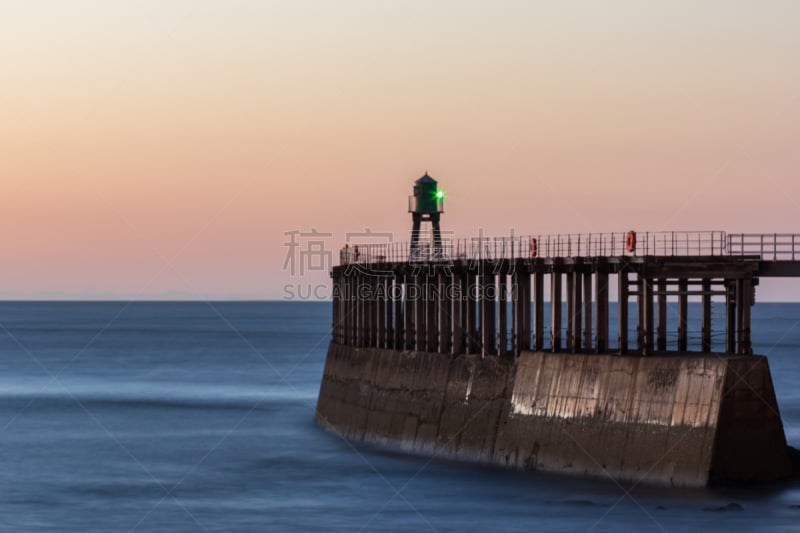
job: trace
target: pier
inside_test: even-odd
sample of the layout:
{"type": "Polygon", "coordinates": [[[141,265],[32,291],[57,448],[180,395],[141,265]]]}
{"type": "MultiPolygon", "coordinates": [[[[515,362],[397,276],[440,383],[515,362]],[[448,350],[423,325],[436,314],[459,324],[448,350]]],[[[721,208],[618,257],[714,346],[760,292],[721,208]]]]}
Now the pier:
{"type": "Polygon", "coordinates": [[[774,480],[788,477],[792,467],[766,356],[753,354],[751,338],[751,309],[756,301],[756,288],[762,278],[800,276],[800,234],[734,234],[721,231],[588,233],[442,239],[440,228],[444,194],[428,174],[417,180],[408,203],[413,222],[411,241],[345,246],[331,274],[333,283],[333,328],[316,413],[318,423],[346,437],[403,450],[527,470],[537,470],[662,485],[701,487],[716,482],[774,480]],[[423,239],[421,222],[430,222],[432,235],[423,239]]]}
{"type": "Polygon", "coordinates": [[[712,352],[712,338],[724,337],[724,353],[752,355],[750,315],[759,278],[800,276],[800,234],[729,234],[719,231],[699,232],[641,232],[503,237],[479,237],[440,243],[393,243],[366,245],[342,250],[340,264],[333,269],[333,338],[336,343],[351,346],[461,354],[514,356],[526,351],[639,354],[697,351],[712,352]],[[693,297],[700,301],[699,338],[689,339],[688,301],[693,297]],[[616,321],[609,323],[609,299],[617,299],[616,321]],[[724,316],[712,316],[712,303],[723,304],[724,316]],[[670,312],[677,315],[668,320],[668,299],[672,305],[670,312]],[[629,326],[631,311],[635,318],[635,327],[629,326]],[[631,247],[630,234],[636,241],[631,247]]]}

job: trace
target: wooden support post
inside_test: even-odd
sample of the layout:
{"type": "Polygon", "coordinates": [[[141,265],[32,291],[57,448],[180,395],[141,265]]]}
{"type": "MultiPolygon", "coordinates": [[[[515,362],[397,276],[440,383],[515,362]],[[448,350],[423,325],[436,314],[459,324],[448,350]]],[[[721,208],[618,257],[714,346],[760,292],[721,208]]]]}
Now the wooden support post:
{"type": "Polygon", "coordinates": [[[345,323],[345,331],[344,336],[345,344],[349,346],[355,346],[356,338],[355,334],[357,313],[356,312],[355,292],[353,284],[353,280],[352,276],[345,276],[344,280],[345,288],[345,315],[344,319],[345,323]]]}
{"type": "Polygon", "coordinates": [[[393,348],[397,350],[404,350],[404,321],[402,293],[403,287],[403,275],[398,273],[394,279],[394,289],[393,293],[394,307],[394,341],[393,348]]]}
{"type": "Polygon", "coordinates": [[[357,314],[354,282],[352,274],[345,277],[346,293],[346,318],[345,316],[346,329],[345,336],[346,344],[350,346],[356,346],[356,324],[357,314]]]}
{"type": "Polygon", "coordinates": [[[702,281],[701,312],[702,316],[701,337],[701,352],[711,352],[711,346],[711,286],[710,279],[704,278],[702,281]]]}
{"type": "Polygon", "coordinates": [[[753,355],[751,339],[751,309],[754,299],[754,284],[752,278],[746,277],[742,282],[742,297],[738,305],[742,306],[742,315],[740,329],[740,353],[744,355],[753,355]]]}
{"type": "Polygon", "coordinates": [[[356,277],[357,284],[356,289],[357,293],[358,315],[358,347],[366,347],[367,327],[368,322],[367,317],[367,311],[366,307],[367,303],[366,298],[367,289],[364,276],[360,274],[356,277]]]}
{"type": "Polygon", "coordinates": [[[451,347],[453,327],[452,316],[452,307],[454,302],[451,300],[448,288],[452,282],[452,278],[449,274],[448,270],[442,269],[438,276],[438,294],[436,295],[438,304],[439,340],[438,341],[439,353],[448,354],[451,352],[451,347]]]}
{"type": "Polygon", "coordinates": [[[367,279],[368,295],[368,302],[367,306],[368,312],[368,334],[367,345],[370,347],[376,347],[377,329],[377,310],[378,308],[376,296],[376,291],[377,279],[374,275],[370,274],[367,279]]]}
{"type": "Polygon", "coordinates": [[[383,346],[388,349],[393,349],[394,329],[394,322],[393,318],[394,302],[392,295],[394,275],[391,277],[384,277],[385,295],[385,299],[384,303],[386,312],[385,321],[385,334],[383,340],[383,346]]]}
{"type": "Polygon", "coordinates": [[[379,296],[379,288],[378,286],[380,279],[377,275],[369,275],[369,291],[369,346],[371,347],[378,348],[379,330],[378,324],[380,303],[379,296]]]}
{"type": "Polygon", "coordinates": [[[574,272],[567,272],[566,277],[566,342],[568,352],[575,352],[575,332],[574,328],[575,316],[575,303],[576,299],[575,294],[575,281],[574,272]]]}
{"type": "Polygon", "coordinates": [[[562,303],[561,299],[562,291],[562,274],[555,264],[551,276],[551,291],[550,314],[550,324],[551,350],[555,352],[561,350],[561,340],[562,334],[561,330],[562,322],[562,303]]]}
{"type": "Polygon", "coordinates": [[[498,322],[497,353],[502,356],[508,355],[508,293],[507,276],[504,272],[497,275],[498,307],[498,322]]]}
{"type": "Polygon", "coordinates": [[[372,301],[373,309],[372,314],[373,318],[372,333],[372,346],[376,348],[382,348],[381,344],[384,334],[384,329],[381,323],[381,318],[385,319],[385,312],[382,290],[383,277],[379,276],[373,276],[372,283],[372,301]]]}
{"type": "Polygon", "coordinates": [[[415,351],[426,351],[426,314],[427,306],[425,290],[425,276],[419,272],[415,277],[415,284],[417,293],[417,297],[414,302],[415,318],[415,351]]]}
{"type": "Polygon", "coordinates": [[[461,287],[461,309],[460,313],[461,317],[460,323],[462,324],[461,339],[461,350],[457,353],[468,353],[471,334],[470,331],[470,325],[468,321],[468,309],[471,304],[474,310],[474,302],[471,303],[469,295],[469,279],[472,277],[466,269],[461,275],[460,283],[461,287]]]}
{"type": "Polygon", "coordinates": [[[573,278],[574,291],[573,294],[573,310],[572,333],[572,348],[573,352],[580,352],[582,344],[583,302],[583,274],[577,270],[570,274],[573,278]]]}
{"type": "Polygon", "coordinates": [[[533,351],[542,351],[544,347],[544,273],[537,269],[534,274],[534,297],[533,306],[534,336],[533,351]]]}
{"type": "Polygon", "coordinates": [[[348,284],[350,292],[349,299],[350,314],[349,317],[349,331],[348,333],[350,346],[358,346],[358,312],[357,289],[357,281],[355,276],[351,275],[348,279],[348,284]]]}
{"type": "Polygon", "coordinates": [[[609,288],[608,290],[609,274],[604,268],[599,270],[596,276],[596,285],[595,289],[596,295],[596,310],[595,319],[596,343],[595,349],[597,353],[606,353],[609,348],[609,288]]]}
{"type": "Polygon", "coordinates": [[[361,346],[370,347],[371,338],[372,316],[372,299],[371,299],[373,292],[371,285],[371,277],[365,274],[361,276],[360,285],[360,295],[359,299],[362,304],[362,313],[362,342],[361,346]]]}
{"type": "Polygon", "coordinates": [[[458,268],[451,279],[453,284],[452,288],[448,291],[453,300],[452,305],[452,335],[451,354],[457,354],[464,353],[465,321],[465,313],[466,307],[464,302],[466,297],[466,274],[458,268]]]}
{"type": "Polygon", "coordinates": [[[411,300],[413,311],[413,349],[416,351],[424,351],[425,341],[425,315],[426,307],[424,298],[424,279],[418,271],[413,277],[413,280],[410,286],[411,290],[411,300]]]}
{"type": "Polygon", "coordinates": [[[369,288],[367,283],[366,276],[360,274],[357,278],[358,284],[357,288],[358,294],[357,298],[359,309],[359,342],[358,346],[363,347],[367,347],[368,331],[369,324],[368,315],[368,298],[369,288]]]}
{"type": "Polygon", "coordinates": [[[441,327],[438,320],[439,316],[439,308],[441,303],[438,299],[437,274],[431,269],[427,274],[425,280],[426,306],[426,349],[429,353],[438,351],[439,332],[441,327]]]}
{"type": "Polygon", "coordinates": [[[406,273],[405,278],[404,305],[404,350],[414,350],[416,346],[416,321],[417,317],[416,308],[416,300],[418,297],[417,290],[414,283],[415,277],[410,274],[406,273]]]}
{"type": "Polygon", "coordinates": [[[380,298],[380,289],[379,285],[381,281],[380,277],[376,275],[372,275],[370,281],[370,287],[371,323],[370,334],[371,336],[370,347],[379,348],[380,338],[382,331],[379,327],[379,320],[381,315],[380,310],[381,299],[380,298]]]}
{"type": "Polygon", "coordinates": [[[583,316],[584,320],[583,333],[583,349],[587,352],[592,351],[592,275],[591,271],[588,271],[583,274],[583,316]]]}
{"type": "Polygon", "coordinates": [[[657,297],[657,334],[656,349],[662,352],[667,350],[667,297],[665,293],[667,289],[667,280],[664,278],[659,278],[657,284],[659,294],[657,297]]]}
{"type": "Polygon", "coordinates": [[[467,318],[466,336],[467,336],[465,343],[466,347],[466,353],[480,353],[480,344],[478,316],[477,309],[480,304],[479,291],[476,274],[472,271],[468,271],[468,293],[466,318],[467,318]]]}
{"type": "Polygon", "coordinates": [[[331,328],[332,332],[332,339],[334,343],[340,344],[339,335],[340,307],[341,301],[339,295],[339,286],[340,280],[338,277],[334,277],[332,283],[332,324],[331,328]]]}
{"type": "Polygon", "coordinates": [[[336,334],[335,338],[337,344],[345,344],[344,337],[345,330],[344,327],[344,318],[346,315],[347,310],[345,306],[346,305],[346,301],[343,297],[342,291],[344,290],[344,281],[343,277],[339,276],[336,281],[334,298],[336,299],[336,303],[335,310],[336,308],[335,326],[336,334]]]}
{"type": "Polygon", "coordinates": [[[476,320],[475,324],[476,330],[475,341],[476,353],[480,354],[482,358],[485,356],[485,351],[483,339],[485,332],[484,325],[483,325],[485,314],[486,297],[485,290],[485,276],[480,272],[476,277],[476,291],[475,295],[476,305],[476,320]]]}
{"type": "Polygon", "coordinates": [[[516,356],[523,351],[527,351],[531,349],[531,275],[526,271],[520,272],[517,278],[518,295],[520,306],[520,322],[518,331],[516,356]]]}
{"type": "Polygon", "coordinates": [[[358,334],[359,324],[358,291],[357,277],[351,274],[348,278],[348,308],[349,312],[348,319],[348,337],[350,346],[358,346],[359,339],[358,334]]]}
{"type": "Polygon", "coordinates": [[[371,275],[365,274],[362,278],[362,296],[364,315],[363,340],[363,346],[367,347],[371,347],[373,319],[372,317],[373,307],[373,302],[372,297],[374,293],[372,286],[373,279],[372,281],[371,275]]]}
{"type": "Polygon", "coordinates": [[[370,293],[371,295],[370,278],[366,275],[362,275],[360,284],[361,288],[361,295],[363,324],[362,329],[362,346],[366,347],[370,346],[371,309],[370,293]]]}
{"type": "Polygon", "coordinates": [[[640,273],[637,279],[637,290],[638,294],[637,299],[637,351],[643,355],[648,353],[646,333],[646,323],[648,319],[646,311],[647,305],[647,279],[640,273]]]}
{"type": "Polygon", "coordinates": [[[343,297],[345,305],[344,326],[344,344],[351,346],[353,345],[352,324],[353,310],[353,302],[351,288],[351,281],[349,276],[343,274],[343,280],[344,290],[343,297]]]}
{"type": "Polygon", "coordinates": [[[386,314],[387,304],[386,283],[387,279],[384,275],[376,278],[376,293],[377,315],[375,348],[386,348],[386,324],[387,312],[386,314]]]}
{"type": "Polygon", "coordinates": [[[358,347],[365,347],[368,336],[368,314],[366,294],[368,293],[368,288],[366,285],[366,279],[363,274],[359,274],[356,278],[357,282],[357,286],[358,322],[358,347]]]}
{"type": "Polygon", "coordinates": [[[644,282],[643,286],[645,290],[644,297],[644,349],[642,353],[647,354],[651,354],[654,350],[656,346],[655,342],[654,313],[654,280],[651,278],[644,278],[644,282]]]}
{"type": "Polygon", "coordinates": [[[688,289],[688,280],[682,277],[678,282],[678,320],[677,343],[677,349],[681,352],[686,352],[688,348],[687,317],[688,309],[688,297],[687,293],[688,289]]]}
{"type": "Polygon", "coordinates": [[[511,353],[515,356],[519,354],[520,348],[520,335],[522,324],[522,309],[520,279],[520,273],[516,271],[516,267],[512,262],[512,267],[510,279],[510,288],[511,310],[510,324],[511,332],[511,353]]]}
{"type": "Polygon", "coordinates": [[[365,314],[364,309],[365,303],[363,295],[363,275],[358,274],[354,276],[356,297],[355,295],[357,320],[356,333],[356,347],[365,347],[364,339],[365,337],[365,314]]]}
{"type": "Polygon", "coordinates": [[[335,322],[335,340],[337,344],[344,344],[344,317],[346,316],[345,301],[342,295],[344,280],[340,275],[336,280],[334,288],[334,298],[336,302],[335,307],[336,311],[335,322]]]}
{"type": "Polygon", "coordinates": [[[637,350],[639,354],[646,354],[645,341],[645,323],[647,319],[645,313],[646,302],[646,297],[645,293],[646,289],[646,283],[644,277],[640,272],[637,277],[637,350]]]}
{"type": "Polygon", "coordinates": [[[618,347],[620,354],[625,354],[628,350],[628,312],[629,308],[628,295],[628,271],[620,271],[618,274],[618,347]]]}
{"type": "Polygon", "coordinates": [[[369,284],[370,282],[370,347],[379,348],[379,322],[380,310],[379,287],[380,277],[371,274],[369,284]]]}
{"type": "Polygon", "coordinates": [[[333,292],[332,296],[334,301],[334,310],[335,314],[333,324],[334,322],[333,332],[334,334],[333,341],[338,344],[344,344],[344,317],[346,316],[345,301],[341,292],[344,290],[344,279],[341,274],[333,279],[333,292]]]}
{"type": "Polygon", "coordinates": [[[744,308],[741,304],[743,297],[744,287],[744,283],[742,279],[737,279],[735,282],[735,324],[738,335],[735,336],[735,347],[733,351],[738,354],[744,354],[743,338],[742,333],[743,328],[744,308]]]}
{"type": "Polygon", "coordinates": [[[353,333],[352,335],[353,321],[352,319],[354,314],[353,301],[351,289],[351,280],[349,276],[344,275],[343,280],[343,284],[344,288],[343,297],[345,305],[344,326],[344,344],[351,346],[353,345],[353,333]]]}
{"type": "Polygon", "coordinates": [[[496,338],[496,301],[497,293],[495,281],[495,275],[493,274],[483,274],[481,277],[481,339],[482,348],[481,353],[482,357],[496,352],[496,348],[495,344],[496,338]]]}
{"type": "Polygon", "coordinates": [[[739,353],[737,343],[737,329],[741,332],[741,307],[740,303],[741,299],[741,280],[726,280],[725,287],[726,291],[725,298],[726,319],[725,346],[726,353],[739,353]],[[737,316],[737,306],[739,309],[739,316],[737,316]]]}

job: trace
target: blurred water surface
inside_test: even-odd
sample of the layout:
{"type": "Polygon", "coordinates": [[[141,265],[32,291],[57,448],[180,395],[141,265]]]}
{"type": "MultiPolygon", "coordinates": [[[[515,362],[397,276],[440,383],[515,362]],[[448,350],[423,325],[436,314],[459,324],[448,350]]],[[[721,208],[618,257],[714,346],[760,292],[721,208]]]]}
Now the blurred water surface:
{"type": "MultiPolygon", "coordinates": [[[[403,455],[352,444],[316,427],[312,419],[329,336],[330,312],[328,303],[290,302],[2,302],[0,308],[0,526],[6,530],[142,530],[246,531],[251,530],[513,530],[603,531],[738,530],[796,531],[800,522],[800,484],[796,481],[751,487],[699,490],[670,490],[472,466],[428,458],[403,455]]],[[[789,444],[800,445],[800,304],[757,303],[753,311],[755,351],[768,354],[789,444]]]]}

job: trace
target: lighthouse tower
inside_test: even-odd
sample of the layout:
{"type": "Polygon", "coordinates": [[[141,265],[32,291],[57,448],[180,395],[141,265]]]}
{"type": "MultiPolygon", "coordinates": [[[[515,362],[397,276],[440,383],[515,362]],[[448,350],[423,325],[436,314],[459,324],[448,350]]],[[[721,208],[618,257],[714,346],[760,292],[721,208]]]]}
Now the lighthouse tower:
{"type": "Polygon", "coordinates": [[[421,222],[426,221],[431,222],[433,242],[433,257],[442,257],[442,243],[440,229],[440,216],[443,212],[443,206],[444,192],[438,189],[437,181],[430,177],[427,173],[415,181],[413,195],[409,196],[409,211],[412,215],[412,231],[410,249],[410,258],[421,258],[420,240],[421,222]]]}

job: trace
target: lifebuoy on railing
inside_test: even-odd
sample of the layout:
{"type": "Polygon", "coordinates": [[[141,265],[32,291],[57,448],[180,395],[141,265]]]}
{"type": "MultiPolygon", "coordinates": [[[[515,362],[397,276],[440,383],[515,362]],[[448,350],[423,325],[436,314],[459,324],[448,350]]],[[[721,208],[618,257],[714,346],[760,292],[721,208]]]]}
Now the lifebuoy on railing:
{"type": "Polygon", "coordinates": [[[530,241],[529,245],[529,249],[530,257],[533,258],[537,257],[538,252],[537,239],[535,238],[531,238],[530,241]]]}
{"type": "Polygon", "coordinates": [[[632,230],[627,232],[625,242],[626,250],[631,253],[635,252],[636,248],[636,232],[632,230]]]}

